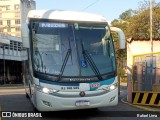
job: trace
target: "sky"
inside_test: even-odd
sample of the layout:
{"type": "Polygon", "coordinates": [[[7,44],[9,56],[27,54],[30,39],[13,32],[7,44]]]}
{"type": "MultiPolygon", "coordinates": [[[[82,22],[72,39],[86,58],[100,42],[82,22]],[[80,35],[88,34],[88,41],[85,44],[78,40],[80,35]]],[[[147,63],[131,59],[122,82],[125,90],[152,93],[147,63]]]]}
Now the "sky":
{"type": "MultiPolygon", "coordinates": [[[[129,9],[134,9],[132,10],[138,9],[139,5],[140,2],[144,0],[35,0],[36,2],[36,9],[54,9],[65,10],[69,10],[82,11],[92,13],[99,14],[103,16],[109,21],[111,21],[115,19],[118,19],[120,14],[129,9]]],[[[159,0],[155,0],[157,1],[159,0]]]]}

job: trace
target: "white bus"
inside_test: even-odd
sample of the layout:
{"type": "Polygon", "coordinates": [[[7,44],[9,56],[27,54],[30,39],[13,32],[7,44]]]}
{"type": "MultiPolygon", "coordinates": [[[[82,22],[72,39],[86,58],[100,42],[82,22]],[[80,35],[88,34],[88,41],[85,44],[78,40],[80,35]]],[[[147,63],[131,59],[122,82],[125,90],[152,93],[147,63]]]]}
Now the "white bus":
{"type": "Polygon", "coordinates": [[[33,10],[29,12],[28,17],[27,23],[22,25],[22,35],[23,45],[28,51],[28,60],[24,61],[23,68],[24,72],[24,76],[23,76],[25,84],[26,96],[30,98],[35,108],[40,111],[53,111],[68,110],[81,109],[96,108],[106,106],[113,106],[117,105],[118,101],[118,83],[116,71],[116,62],[113,41],[111,31],[117,32],[119,37],[120,43],[120,49],[125,47],[125,37],[123,32],[118,28],[110,27],[107,22],[105,18],[99,15],[89,13],[73,11],[51,10],[33,10]]]}

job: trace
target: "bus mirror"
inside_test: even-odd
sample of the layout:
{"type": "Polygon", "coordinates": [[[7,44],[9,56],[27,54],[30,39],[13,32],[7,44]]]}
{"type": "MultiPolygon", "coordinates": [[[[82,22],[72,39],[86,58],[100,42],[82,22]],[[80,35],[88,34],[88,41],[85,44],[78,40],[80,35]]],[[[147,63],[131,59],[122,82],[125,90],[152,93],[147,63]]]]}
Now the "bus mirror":
{"type": "Polygon", "coordinates": [[[119,43],[119,49],[125,49],[125,44],[126,42],[124,33],[120,28],[114,27],[110,27],[111,31],[116,32],[118,33],[119,43]]]}
{"type": "Polygon", "coordinates": [[[78,23],[76,23],[74,24],[75,30],[79,30],[79,26],[78,23]]]}
{"type": "Polygon", "coordinates": [[[21,33],[22,43],[24,48],[29,48],[29,30],[27,24],[28,23],[24,23],[24,25],[23,23],[21,29],[21,33]]]}

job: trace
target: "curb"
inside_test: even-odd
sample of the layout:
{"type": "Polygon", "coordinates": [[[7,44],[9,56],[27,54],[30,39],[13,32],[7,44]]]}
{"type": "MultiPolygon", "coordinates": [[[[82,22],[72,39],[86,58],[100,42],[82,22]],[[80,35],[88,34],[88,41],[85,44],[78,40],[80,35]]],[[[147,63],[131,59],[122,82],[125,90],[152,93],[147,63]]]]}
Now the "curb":
{"type": "Polygon", "coordinates": [[[0,87],[0,90],[7,89],[24,89],[24,87],[0,87]]]}
{"type": "Polygon", "coordinates": [[[0,90],[3,89],[24,89],[25,88],[24,85],[10,85],[12,86],[8,85],[6,86],[0,85],[0,90]]]}
{"type": "Polygon", "coordinates": [[[122,102],[131,106],[144,110],[153,112],[157,112],[160,113],[160,109],[156,109],[147,107],[146,106],[134,105],[130,103],[126,102],[128,101],[123,100],[127,98],[125,97],[121,99],[121,103],[122,102]]]}

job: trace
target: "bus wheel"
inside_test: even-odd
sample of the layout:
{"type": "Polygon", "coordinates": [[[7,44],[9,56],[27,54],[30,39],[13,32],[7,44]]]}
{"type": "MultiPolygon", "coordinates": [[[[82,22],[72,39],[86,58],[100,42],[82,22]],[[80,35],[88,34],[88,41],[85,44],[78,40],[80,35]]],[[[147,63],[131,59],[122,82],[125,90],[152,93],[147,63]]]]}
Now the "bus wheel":
{"type": "Polygon", "coordinates": [[[26,98],[29,99],[29,96],[27,92],[26,94],[26,98]]]}
{"type": "Polygon", "coordinates": [[[30,99],[32,96],[31,87],[29,83],[29,93],[30,99]]]}
{"type": "Polygon", "coordinates": [[[34,112],[39,112],[37,108],[34,106],[34,112]]]}

